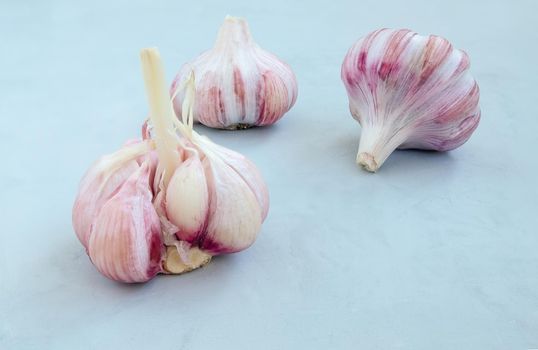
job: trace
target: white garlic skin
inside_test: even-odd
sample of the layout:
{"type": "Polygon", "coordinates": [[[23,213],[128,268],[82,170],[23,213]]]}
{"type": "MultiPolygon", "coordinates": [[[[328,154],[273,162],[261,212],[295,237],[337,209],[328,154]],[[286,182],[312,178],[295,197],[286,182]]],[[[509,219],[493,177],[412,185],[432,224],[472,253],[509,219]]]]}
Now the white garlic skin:
{"type": "Polygon", "coordinates": [[[221,27],[214,47],[182,67],[174,80],[170,90],[172,96],[177,92],[173,101],[176,114],[181,115],[184,92],[179,89],[194,71],[196,91],[194,111],[194,119],[206,126],[223,129],[240,129],[252,126],[261,126],[275,124],[294,104],[297,97],[297,84],[295,75],[289,66],[274,55],[260,48],[252,38],[246,20],[227,16],[221,27]]]}
{"type": "Polygon", "coordinates": [[[470,64],[467,54],[463,51],[455,49],[446,39],[434,35],[422,36],[409,30],[380,29],[357,41],[349,50],[342,65],[341,76],[348,94],[351,114],[361,124],[362,130],[357,160],[367,171],[376,171],[396,148],[405,149],[409,148],[442,151],[452,150],[466,142],[478,125],[480,119],[479,90],[477,83],[468,71],[470,64]]]}

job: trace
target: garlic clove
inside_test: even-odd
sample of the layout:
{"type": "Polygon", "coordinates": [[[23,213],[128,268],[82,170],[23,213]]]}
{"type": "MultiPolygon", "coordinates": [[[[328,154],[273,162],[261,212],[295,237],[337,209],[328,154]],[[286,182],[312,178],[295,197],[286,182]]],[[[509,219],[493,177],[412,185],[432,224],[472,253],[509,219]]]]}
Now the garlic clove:
{"type": "Polygon", "coordinates": [[[262,210],[255,195],[243,180],[233,169],[220,159],[215,157],[206,157],[203,161],[206,176],[208,180],[210,211],[205,235],[201,239],[200,248],[214,255],[219,254],[237,252],[247,248],[254,242],[261,227],[262,220],[262,210]]]}
{"type": "Polygon", "coordinates": [[[118,193],[106,202],[95,221],[95,226],[91,232],[88,252],[93,263],[101,273],[113,280],[130,283],[147,281],[162,271],[162,262],[165,251],[162,239],[159,218],[152,204],[152,195],[149,186],[150,167],[145,162],[121,187],[118,193]]]}
{"type": "Polygon", "coordinates": [[[179,121],[175,116],[165,83],[163,67],[157,49],[144,49],[141,53],[142,66],[150,110],[150,118],[143,128],[143,141],[130,141],[119,151],[104,157],[93,166],[83,180],[74,208],[73,217],[77,233],[92,262],[101,273],[114,280],[125,282],[145,282],[159,273],[184,273],[207,264],[213,255],[237,252],[246,248],[253,243],[267,214],[269,202],[267,189],[260,174],[253,164],[241,155],[216,145],[193,130],[194,77],[189,78],[187,98],[184,102],[186,112],[179,121]]]}
{"type": "Polygon", "coordinates": [[[468,140],[478,125],[480,119],[479,96],[479,87],[469,72],[469,58],[465,52],[453,48],[447,40],[438,36],[422,36],[409,30],[380,29],[361,39],[350,48],[342,65],[341,76],[348,94],[351,114],[360,123],[362,128],[357,163],[369,171],[376,171],[394,150],[410,148],[443,151],[451,150],[460,146],[468,140]]]}
{"type": "Polygon", "coordinates": [[[187,151],[190,155],[176,170],[171,179],[166,190],[166,213],[169,220],[178,228],[177,237],[188,242],[193,242],[203,230],[207,217],[209,208],[208,197],[208,191],[203,167],[196,150],[192,149],[187,151]]]}
{"type": "Polygon", "coordinates": [[[264,181],[261,174],[252,162],[244,156],[236,152],[230,150],[223,147],[219,147],[224,155],[223,159],[226,164],[234,170],[237,175],[246,183],[255,196],[261,209],[262,220],[264,220],[267,216],[269,208],[269,195],[267,187],[263,185],[264,181]]]}
{"type": "Polygon", "coordinates": [[[279,120],[295,103],[297,96],[297,84],[295,76],[290,67],[274,55],[260,48],[253,40],[246,19],[227,16],[219,31],[214,47],[182,67],[173,82],[171,92],[177,114],[181,116],[186,93],[180,88],[186,84],[193,71],[196,81],[196,102],[194,108],[194,120],[210,127],[225,129],[240,129],[256,126],[270,125],[279,120]]]}
{"type": "Polygon", "coordinates": [[[264,221],[267,216],[269,208],[269,195],[267,187],[261,174],[253,162],[243,155],[209,141],[202,139],[201,142],[204,146],[219,154],[221,159],[247,184],[256,197],[262,212],[262,218],[264,221]]]}
{"type": "Polygon", "coordinates": [[[73,208],[72,219],[75,232],[80,241],[87,250],[88,248],[88,241],[93,222],[99,213],[105,202],[115,194],[124,183],[139,167],[136,159],[147,152],[147,144],[138,142],[128,144],[118,151],[102,157],[93,164],[84,176],[80,183],[79,190],[73,208]]]}
{"type": "MultiPolygon", "coordinates": [[[[172,108],[167,107],[171,100],[165,98],[163,89],[164,71],[156,49],[145,49],[141,55],[151,111],[150,118],[153,122],[153,133],[161,171],[157,169],[154,204],[159,214],[165,213],[166,217],[161,217],[161,225],[167,246],[183,247],[180,256],[183,263],[188,263],[187,252],[193,249],[200,249],[204,254],[212,255],[237,252],[246,248],[252,244],[260,229],[262,220],[262,208],[255,194],[243,178],[251,178],[261,182],[250,186],[267,187],[259,175],[241,176],[225,162],[226,155],[207,138],[200,135],[192,129],[193,113],[196,98],[194,76],[191,71],[182,86],[181,92],[185,97],[182,103],[184,109],[180,121],[172,115],[172,108]],[[185,240],[177,240],[182,234],[177,226],[168,219],[174,217],[175,224],[182,225],[179,219],[182,214],[171,208],[168,204],[183,201],[172,196],[180,196],[185,187],[180,190],[166,190],[171,186],[178,186],[179,180],[173,178],[181,163],[192,157],[198,157],[202,165],[208,192],[208,213],[202,230],[196,235],[189,236],[190,241],[189,249],[185,248],[185,240]],[[160,147],[164,142],[156,142],[161,138],[167,140],[169,146],[160,147]],[[180,131],[181,136],[175,135],[174,130],[180,131]],[[163,198],[163,190],[168,198],[163,198]]],[[[198,186],[202,186],[202,175],[193,175],[197,168],[193,166],[180,171],[177,176],[181,179],[187,178],[198,186]]],[[[196,214],[202,212],[203,205],[194,205],[196,214]]],[[[253,165],[242,167],[247,171],[257,171],[253,165]]],[[[258,190],[262,199],[267,189],[258,190]]],[[[166,256],[166,261],[173,259],[173,255],[166,256]]],[[[201,264],[205,259],[197,259],[201,264]]],[[[236,157],[237,161],[241,161],[241,157],[236,157]]],[[[194,219],[195,225],[200,222],[194,219]]],[[[193,160],[191,166],[197,162],[193,160]]]]}

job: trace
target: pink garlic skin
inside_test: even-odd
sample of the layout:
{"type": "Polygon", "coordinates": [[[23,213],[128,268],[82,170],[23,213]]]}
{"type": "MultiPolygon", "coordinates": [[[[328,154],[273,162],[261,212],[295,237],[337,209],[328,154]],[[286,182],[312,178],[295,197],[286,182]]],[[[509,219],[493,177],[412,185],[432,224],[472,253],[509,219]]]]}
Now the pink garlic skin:
{"type": "Polygon", "coordinates": [[[177,153],[181,160],[167,186],[163,185],[162,168],[160,171],[157,152],[151,149],[149,140],[128,143],[118,151],[104,156],[92,165],[82,180],[73,209],[73,225],[92,262],[102,274],[116,281],[131,283],[147,281],[159,273],[168,273],[162,269],[166,255],[165,235],[170,234],[177,238],[177,243],[186,242],[191,248],[198,248],[208,255],[217,255],[238,252],[253,244],[267,215],[269,206],[269,195],[263,179],[254,164],[240,154],[215,144],[205,137],[201,137],[195,142],[183,139],[177,153]]]}
{"type": "Polygon", "coordinates": [[[143,154],[144,150],[140,150],[138,146],[133,146],[133,142],[130,143],[115,153],[103,156],[93,164],[84,176],[79,185],[79,192],[75,201],[72,213],[72,219],[75,232],[80,241],[87,250],[89,238],[93,223],[95,219],[102,207],[113,195],[117,193],[126,180],[138,169],[139,165],[137,162],[136,157],[143,154]]]}
{"type": "Polygon", "coordinates": [[[478,85],[468,71],[470,64],[467,54],[463,51],[455,49],[446,39],[432,35],[425,37],[408,30],[381,29],[371,33],[354,44],[348,52],[342,65],[341,76],[348,94],[351,114],[362,126],[360,154],[364,153],[374,157],[378,168],[393,150],[409,148],[443,151],[453,150],[467,141],[479,123],[480,117],[478,85]]]}
{"type": "Polygon", "coordinates": [[[218,153],[223,155],[223,160],[244,182],[248,186],[255,196],[261,209],[262,220],[265,220],[268,214],[269,208],[269,195],[267,187],[265,185],[259,186],[265,183],[260,173],[252,161],[241,154],[216,144],[213,144],[218,153]]]}
{"type": "Polygon", "coordinates": [[[207,225],[199,244],[201,249],[212,254],[234,253],[245,249],[254,243],[263,221],[262,210],[255,195],[244,181],[233,169],[220,159],[210,159],[206,157],[203,162],[205,174],[208,180],[209,200],[209,214],[207,225]]]}
{"type": "Polygon", "coordinates": [[[152,204],[152,193],[149,186],[151,170],[149,164],[146,162],[128,178],[117,193],[102,207],[97,217],[89,239],[88,253],[93,263],[101,273],[113,280],[130,283],[139,282],[146,282],[162,271],[162,262],[165,249],[162,238],[159,218],[152,204]]]}
{"type": "Polygon", "coordinates": [[[82,180],[73,209],[73,225],[92,262],[101,273],[111,279],[127,283],[146,282],[159,273],[183,274],[207,264],[213,255],[238,252],[253,244],[267,215],[269,201],[267,188],[261,176],[252,163],[242,156],[215,144],[192,129],[195,89],[193,75],[182,89],[187,91],[185,103],[186,113],[179,122],[176,118],[165,81],[162,63],[157,48],[148,48],[141,51],[142,68],[150,110],[150,119],[142,127],[143,140],[129,141],[120,150],[105,156],[91,166],[82,180]]]}
{"type": "Polygon", "coordinates": [[[183,91],[178,90],[190,76],[194,71],[196,90],[195,95],[194,120],[212,128],[231,129],[275,124],[294,104],[297,97],[297,84],[295,76],[290,67],[274,55],[260,48],[252,39],[246,20],[239,18],[227,17],[219,32],[217,40],[213,48],[187,64],[183,65],[173,82],[170,91],[172,96],[179,91],[173,101],[175,112],[180,116],[185,95],[183,91]]]}

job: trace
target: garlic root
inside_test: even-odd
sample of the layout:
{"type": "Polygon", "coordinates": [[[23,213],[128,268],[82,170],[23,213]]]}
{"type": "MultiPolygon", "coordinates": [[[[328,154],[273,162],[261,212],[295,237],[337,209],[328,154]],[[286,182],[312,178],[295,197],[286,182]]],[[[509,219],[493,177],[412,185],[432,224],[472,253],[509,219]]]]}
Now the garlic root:
{"type": "Polygon", "coordinates": [[[375,159],[371,154],[363,152],[364,153],[359,153],[357,157],[357,163],[362,166],[366,170],[372,172],[376,172],[379,167],[375,159]]]}
{"type": "Polygon", "coordinates": [[[179,253],[176,247],[172,246],[168,246],[166,252],[166,257],[163,263],[163,267],[166,272],[172,274],[181,274],[189,272],[193,270],[204,266],[210,262],[212,257],[211,255],[204,252],[197,248],[192,248],[187,252],[188,256],[188,261],[184,262],[179,253]]]}
{"type": "Polygon", "coordinates": [[[233,124],[226,128],[226,130],[244,130],[252,127],[254,125],[249,124],[240,123],[236,124],[233,124]]]}
{"type": "Polygon", "coordinates": [[[382,165],[392,152],[400,146],[407,136],[406,128],[402,128],[398,131],[394,133],[389,132],[394,128],[379,127],[377,126],[365,125],[362,129],[357,157],[357,164],[361,165],[366,170],[370,172],[376,172],[382,165]]]}

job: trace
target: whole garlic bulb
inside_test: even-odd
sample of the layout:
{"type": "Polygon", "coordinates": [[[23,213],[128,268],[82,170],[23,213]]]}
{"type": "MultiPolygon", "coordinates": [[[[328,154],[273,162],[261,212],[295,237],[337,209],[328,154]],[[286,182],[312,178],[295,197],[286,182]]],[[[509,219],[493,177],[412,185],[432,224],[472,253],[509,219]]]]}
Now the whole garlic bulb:
{"type": "Polygon", "coordinates": [[[174,80],[171,89],[176,113],[181,116],[184,93],[178,89],[189,77],[193,70],[196,78],[196,103],[194,109],[194,120],[210,127],[225,129],[242,129],[254,126],[270,125],[276,122],[294,105],[297,95],[297,83],[294,73],[288,65],[272,54],[260,48],[251,37],[248,25],[245,19],[227,16],[220,30],[214,47],[182,67],[174,80]]]}
{"type": "Polygon", "coordinates": [[[347,53],[342,65],[341,76],[348,94],[351,114],[360,123],[362,128],[357,162],[369,171],[375,172],[396,148],[404,149],[409,148],[442,151],[454,149],[466,142],[476,128],[480,120],[479,95],[478,85],[468,70],[470,65],[468,55],[463,51],[455,49],[446,39],[434,35],[422,36],[409,30],[380,29],[371,33],[354,44],[347,53]]]}
{"type": "Polygon", "coordinates": [[[194,94],[193,78],[187,82],[182,121],[175,117],[165,83],[162,65],[157,49],[144,49],[141,55],[150,109],[150,127],[144,127],[144,139],[130,142],[114,153],[103,157],[94,163],[82,180],[73,210],[73,225],[92,262],[102,274],[114,280],[125,282],[145,282],[159,273],[180,274],[202,266],[215,255],[237,252],[247,248],[254,242],[268,212],[269,204],[268,191],[260,174],[254,165],[242,155],[217,145],[192,130],[192,110],[194,94]]]}

